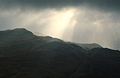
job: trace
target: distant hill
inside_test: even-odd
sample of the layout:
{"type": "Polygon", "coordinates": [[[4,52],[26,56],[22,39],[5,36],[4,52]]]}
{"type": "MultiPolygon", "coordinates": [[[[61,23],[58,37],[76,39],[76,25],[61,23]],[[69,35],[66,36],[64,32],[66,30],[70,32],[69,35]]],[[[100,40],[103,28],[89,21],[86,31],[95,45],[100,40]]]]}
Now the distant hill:
{"type": "Polygon", "coordinates": [[[65,43],[71,44],[72,43],[77,45],[87,50],[90,50],[96,48],[104,48],[100,45],[95,43],[87,44],[88,43],[84,44],[86,43],[81,43],[71,42],[67,42],[65,43]]]}
{"type": "Polygon", "coordinates": [[[95,48],[104,48],[100,45],[95,43],[89,44],[76,43],[74,44],[76,44],[87,50],[89,50],[95,48]]]}
{"type": "MultiPolygon", "coordinates": [[[[120,51],[116,50],[113,50],[105,48],[90,48],[90,50],[86,50],[86,49],[81,47],[81,45],[79,45],[79,46],[73,43],[68,43],[56,38],[54,38],[47,36],[46,37],[42,36],[37,36],[32,33],[32,32],[27,30],[23,28],[19,28],[12,30],[0,31],[0,78],[120,78],[120,51]]],[[[89,47],[96,47],[97,45],[98,44],[93,44],[90,46],[89,44],[89,47]]]]}

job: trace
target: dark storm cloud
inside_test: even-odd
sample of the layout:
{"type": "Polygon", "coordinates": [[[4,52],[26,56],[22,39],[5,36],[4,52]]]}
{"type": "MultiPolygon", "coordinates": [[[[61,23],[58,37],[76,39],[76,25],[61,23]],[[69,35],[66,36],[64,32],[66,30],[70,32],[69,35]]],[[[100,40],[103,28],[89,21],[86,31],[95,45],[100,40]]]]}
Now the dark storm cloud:
{"type": "Polygon", "coordinates": [[[69,39],[72,41],[84,43],[98,43],[106,47],[114,48],[115,49],[119,49],[120,45],[120,35],[119,37],[120,31],[120,0],[0,0],[0,30],[4,30],[9,29],[19,28],[23,27],[29,29],[34,32],[37,32],[52,36],[57,33],[60,34],[60,36],[58,35],[54,36],[56,37],[64,39],[65,40],[69,39]],[[55,29],[55,30],[59,29],[63,29],[64,30],[57,31],[53,31],[55,29]],[[63,24],[64,22],[66,26],[66,28],[63,24]],[[54,32],[53,33],[49,33],[52,31],[54,32]],[[70,18],[66,20],[65,18],[70,18]],[[68,21],[66,23],[63,21],[68,21]],[[63,27],[64,28],[59,28],[59,27],[63,27]],[[62,37],[61,37],[61,34],[63,34],[62,37]]]}
{"type": "Polygon", "coordinates": [[[26,7],[26,8],[30,8],[29,7],[38,9],[41,8],[61,8],[67,6],[71,6],[75,7],[73,6],[78,6],[82,5],[94,8],[108,10],[114,10],[119,11],[120,9],[120,0],[0,0],[0,6],[3,8],[14,8],[19,7],[23,9],[26,7]]]}

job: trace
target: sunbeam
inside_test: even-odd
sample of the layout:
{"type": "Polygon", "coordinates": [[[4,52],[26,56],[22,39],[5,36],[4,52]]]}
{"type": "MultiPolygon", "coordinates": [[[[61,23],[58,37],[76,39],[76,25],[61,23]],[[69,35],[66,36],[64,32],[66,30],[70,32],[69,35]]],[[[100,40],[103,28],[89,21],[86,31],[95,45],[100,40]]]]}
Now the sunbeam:
{"type": "Polygon", "coordinates": [[[52,18],[50,24],[49,22],[49,26],[48,26],[44,29],[44,33],[48,33],[46,34],[54,37],[61,38],[63,33],[65,29],[65,27],[66,29],[71,21],[72,16],[73,18],[74,12],[76,10],[72,9],[64,9],[66,10],[58,11],[53,12],[54,16],[53,14],[53,17],[50,18],[52,18]]]}

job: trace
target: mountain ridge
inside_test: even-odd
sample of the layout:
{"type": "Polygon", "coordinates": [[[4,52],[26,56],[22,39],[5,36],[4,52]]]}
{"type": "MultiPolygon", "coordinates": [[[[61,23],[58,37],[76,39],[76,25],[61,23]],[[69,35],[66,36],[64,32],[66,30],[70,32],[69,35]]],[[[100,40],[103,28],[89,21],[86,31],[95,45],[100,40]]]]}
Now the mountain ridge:
{"type": "Polygon", "coordinates": [[[116,50],[113,50],[105,48],[95,48],[88,50],[85,49],[73,43],[68,43],[62,40],[50,37],[37,36],[35,35],[31,32],[25,29],[13,29],[15,30],[4,31],[4,35],[0,33],[0,73],[0,78],[114,78],[119,78],[120,76],[120,51],[116,50]]]}

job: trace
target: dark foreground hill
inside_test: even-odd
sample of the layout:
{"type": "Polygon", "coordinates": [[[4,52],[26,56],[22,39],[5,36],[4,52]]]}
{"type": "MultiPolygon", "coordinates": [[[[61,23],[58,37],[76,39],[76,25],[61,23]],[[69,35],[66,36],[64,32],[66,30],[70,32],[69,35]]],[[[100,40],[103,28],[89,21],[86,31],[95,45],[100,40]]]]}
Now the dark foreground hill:
{"type": "Polygon", "coordinates": [[[12,30],[0,31],[0,78],[120,78],[120,52],[116,50],[114,50],[103,48],[95,48],[88,51],[77,45],[70,43],[72,44],[69,44],[59,39],[48,37],[42,37],[36,36],[29,31],[25,29],[16,29],[12,30]]]}

